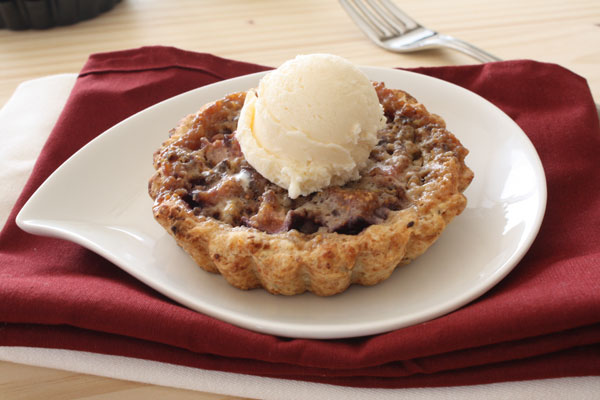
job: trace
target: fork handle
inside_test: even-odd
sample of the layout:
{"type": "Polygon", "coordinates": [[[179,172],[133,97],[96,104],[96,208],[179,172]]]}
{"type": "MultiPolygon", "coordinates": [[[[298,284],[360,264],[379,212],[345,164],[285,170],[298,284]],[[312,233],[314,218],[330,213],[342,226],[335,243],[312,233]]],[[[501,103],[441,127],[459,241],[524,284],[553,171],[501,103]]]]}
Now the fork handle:
{"type": "Polygon", "coordinates": [[[482,62],[487,62],[502,61],[501,59],[481,49],[461,40],[448,35],[439,34],[434,37],[438,43],[444,46],[464,53],[482,62]]]}

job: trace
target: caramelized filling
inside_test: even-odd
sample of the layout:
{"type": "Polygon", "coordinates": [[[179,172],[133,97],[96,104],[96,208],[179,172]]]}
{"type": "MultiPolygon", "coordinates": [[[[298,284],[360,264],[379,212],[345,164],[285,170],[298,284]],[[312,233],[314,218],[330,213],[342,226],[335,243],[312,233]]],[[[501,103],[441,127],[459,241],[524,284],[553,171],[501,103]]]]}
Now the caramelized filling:
{"type": "Polygon", "coordinates": [[[278,233],[294,229],[303,233],[334,232],[345,234],[357,234],[370,225],[381,223],[393,212],[410,206],[414,200],[413,189],[425,185],[432,171],[427,162],[438,154],[452,152],[462,160],[467,152],[446,129],[443,121],[437,116],[428,114],[422,107],[414,106],[414,98],[398,96],[398,91],[385,88],[383,84],[376,82],[375,87],[387,119],[387,126],[378,133],[379,141],[372,151],[360,179],[341,186],[332,186],[315,193],[292,200],[287,195],[286,191],[265,179],[245,160],[234,135],[240,110],[246,93],[235,93],[213,104],[197,115],[189,131],[155,156],[156,165],[165,178],[161,191],[169,191],[180,197],[193,214],[213,218],[233,226],[246,226],[270,233],[278,233]]]}

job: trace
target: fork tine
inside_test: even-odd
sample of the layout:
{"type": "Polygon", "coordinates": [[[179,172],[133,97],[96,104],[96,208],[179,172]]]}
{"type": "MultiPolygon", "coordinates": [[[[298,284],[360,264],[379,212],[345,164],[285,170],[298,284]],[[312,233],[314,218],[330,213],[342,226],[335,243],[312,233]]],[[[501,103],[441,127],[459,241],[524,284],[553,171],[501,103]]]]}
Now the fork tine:
{"type": "Polygon", "coordinates": [[[404,12],[391,1],[389,0],[379,0],[383,7],[392,15],[400,21],[406,26],[406,30],[409,31],[422,26],[417,22],[417,21],[404,12]]]}
{"type": "Polygon", "coordinates": [[[498,58],[470,44],[453,37],[445,35],[424,27],[405,13],[394,4],[392,0],[338,0],[343,7],[359,27],[373,42],[387,50],[401,53],[410,52],[433,47],[444,47],[460,51],[482,62],[501,61],[498,58]]]}
{"type": "Polygon", "coordinates": [[[378,25],[363,14],[360,9],[356,4],[356,1],[350,0],[339,0],[340,3],[361,30],[372,40],[377,43],[386,37],[386,32],[380,29],[378,25]]]}
{"type": "Polygon", "coordinates": [[[409,30],[404,22],[391,13],[387,7],[380,5],[381,1],[373,0],[365,0],[373,11],[384,21],[387,27],[391,30],[394,35],[400,35],[405,33],[409,30]]]}
{"type": "Polygon", "coordinates": [[[365,0],[351,0],[357,9],[358,8],[365,19],[366,19],[380,31],[382,32],[382,39],[392,37],[401,33],[384,21],[377,11],[365,5],[365,0]]]}

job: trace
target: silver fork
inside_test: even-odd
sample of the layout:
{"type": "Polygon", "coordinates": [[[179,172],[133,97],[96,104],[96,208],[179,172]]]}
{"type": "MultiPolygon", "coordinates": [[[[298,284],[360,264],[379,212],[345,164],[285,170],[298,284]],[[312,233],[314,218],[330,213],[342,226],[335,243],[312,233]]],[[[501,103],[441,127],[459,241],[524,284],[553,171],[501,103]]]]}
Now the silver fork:
{"type": "Polygon", "coordinates": [[[482,62],[502,61],[500,59],[468,43],[450,36],[439,33],[424,27],[401,10],[392,2],[388,0],[339,0],[341,5],[364,33],[374,42],[386,50],[403,53],[438,47],[447,47],[464,53],[482,62]]]}

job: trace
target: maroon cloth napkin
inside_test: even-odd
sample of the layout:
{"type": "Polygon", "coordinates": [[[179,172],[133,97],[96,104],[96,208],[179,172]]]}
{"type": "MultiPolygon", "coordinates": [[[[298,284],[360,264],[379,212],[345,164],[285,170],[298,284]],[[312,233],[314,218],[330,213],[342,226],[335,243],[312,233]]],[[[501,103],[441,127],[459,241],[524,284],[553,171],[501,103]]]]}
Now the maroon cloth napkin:
{"type": "Polygon", "coordinates": [[[380,335],[342,340],[306,340],[274,337],[239,328],[182,307],[144,285],[98,255],[70,242],[27,234],[15,226],[14,218],[24,203],[53,170],[86,143],[122,119],[157,102],[190,89],[232,77],[268,68],[172,48],[149,47],[134,50],[92,55],[82,71],[65,108],[41,154],[30,179],[0,237],[0,345],[71,349],[134,357],[208,369],[361,387],[410,387],[475,384],[502,381],[600,374],[600,178],[600,127],[591,95],[584,79],[556,65],[527,61],[514,61],[458,67],[420,68],[415,71],[456,83],[482,95],[500,107],[523,128],[539,152],[548,180],[548,207],[541,231],[527,255],[511,274],[488,293],[464,308],[435,320],[380,335]]]}

